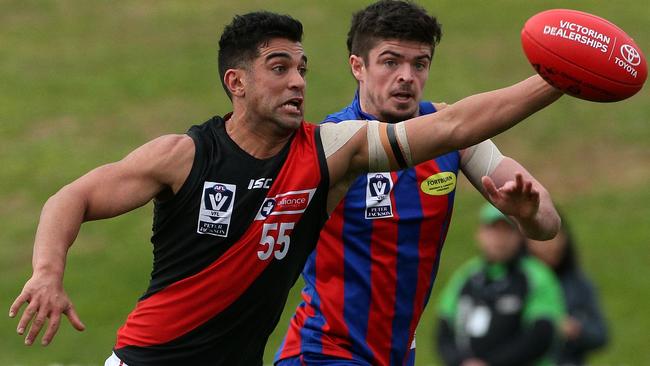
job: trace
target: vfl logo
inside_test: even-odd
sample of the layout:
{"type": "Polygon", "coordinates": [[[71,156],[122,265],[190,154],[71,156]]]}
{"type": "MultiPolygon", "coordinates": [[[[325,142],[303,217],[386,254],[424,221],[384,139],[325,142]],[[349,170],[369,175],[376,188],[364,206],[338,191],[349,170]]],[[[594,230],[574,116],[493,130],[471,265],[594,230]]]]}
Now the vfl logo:
{"type": "MultiPolygon", "coordinates": [[[[204,188],[204,204],[207,210],[210,210],[220,212],[224,212],[228,210],[223,208],[228,207],[234,195],[234,192],[229,190],[222,184],[216,184],[212,187],[204,188]]],[[[215,219],[220,216],[217,215],[213,218],[215,219]]]]}
{"type": "Polygon", "coordinates": [[[204,184],[198,221],[197,233],[226,237],[227,235],[235,199],[236,186],[231,184],[225,184],[205,181],[204,184]]]}
{"type": "Polygon", "coordinates": [[[630,45],[626,44],[623,44],[620,49],[621,54],[628,63],[633,66],[637,66],[641,63],[641,58],[639,53],[635,48],[630,45]]]}
{"type": "Polygon", "coordinates": [[[389,193],[391,188],[391,183],[390,179],[380,174],[374,174],[376,175],[368,180],[370,195],[378,201],[383,200],[389,193]]]}
{"type": "Polygon", "coordinates": [[[365,219],[373,219],[393,216],[392,211],[392,204],[390,195],[393,185],[392,179],[390,173],[370,173],[367,175],[366,198],[365,219]]]}

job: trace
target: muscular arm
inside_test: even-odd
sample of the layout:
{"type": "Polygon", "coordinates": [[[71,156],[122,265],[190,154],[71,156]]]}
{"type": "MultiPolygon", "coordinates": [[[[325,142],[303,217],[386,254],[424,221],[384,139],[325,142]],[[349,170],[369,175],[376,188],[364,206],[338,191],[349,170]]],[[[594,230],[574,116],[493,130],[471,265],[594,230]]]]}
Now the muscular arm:
{"type": "Polygon", "coordinates": [[[194,155],[194,144],[189,136],[173,135],[158,138],[140,147],[119,162],[108,164],[95,169],[64,187],[50,198],[43,207],[35,239],[32,264],[33,268],[32,276],[10,308],[10,316],[14,317],[25,302],[29,303],[19,322],[17,330],[19,334],[23,334],[31,320],[32,325],[25,341],[28,345],[32,343],[49,317],[49,324],[42,341],[44,345],[48,344],[58,329],[61,312],[66,314],[75,328],[82,331],[83,326],[63,289],[63,274],[65,266],[67,251],[74,241],[83,222],[112,217],[125,213],[143,205],[155,197],[161,197],[166,193],[178,191],[190,171],[194,155]]]}
{"type": "MultiPolygon", "coordinates": [[[[330,201],[337,202],[343,197],[332,193],[346,191],[335,186],[350,181],[349,177],[371,170],[369,163],[383,162],[383,165],[373,165],[380,170],[396,170],[404,167],[400,162],[405,162],[407,166],[412,166],[439,155],[476,144],[508,129],[527,117],[558,99],[562,94],[536,75],[509,87],[468,97],[436,113],[418,117],[395,125],[397,133],[393,132],[393,142],[397,139],[396,143],[391,143],[391,127],[386,124],[380,124],[376,127],[368,122],[351,136],[347,142],[339,150],[328,157],[328,164],[331,186],[336,188],[330,191],[330,201]],[[385,159],[373,159],[372,153],[385,154],[385,159]],[[403,155],[401,160],[397,155],[400,151],[403,155]],[[399,134],[400,129],[404,132],[403,136],[399,134]]],[[[324,145],[327,139],[323,138],[324,145]]]]}

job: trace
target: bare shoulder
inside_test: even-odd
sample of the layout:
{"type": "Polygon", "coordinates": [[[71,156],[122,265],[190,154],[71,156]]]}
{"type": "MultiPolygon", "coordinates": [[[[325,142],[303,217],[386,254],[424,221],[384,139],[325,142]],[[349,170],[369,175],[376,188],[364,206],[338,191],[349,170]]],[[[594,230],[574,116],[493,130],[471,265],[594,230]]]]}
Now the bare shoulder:
{"type": "Polygon", "coordinates": [[[130,164],[135,164],[139,169],[148,170],[149,174],[161,182],[168,186],[175,192],[177,191],[188,176],[193,164],[195,152],[195,145],[193,139],[187,135],[181,134],[170,134],[161,136],[148,142],[132,152],[125,160],[131,160],[130,164]]]}
{"type": "Polygon", "coordinates": [[[186,159],[193,159],[195,151],[195,147],[193,139],[187,135],[173,134],[161,136],[150,141],[133,151],[130,155],[134,155],[138,160],[143,159],[147,160],[155,166],[159,164],[170,165],[175,165],[186,159]]]}
{"type": "Polygon", "coordinates": [[[189,152],[194,152],[195,147],[193,139],[189,136],[185,134],[170,134],[168,135],[164,135],[152,140],[143,146],[147,146],[151,150],[164,155],[168,155],[185,154],[189,152]]]}

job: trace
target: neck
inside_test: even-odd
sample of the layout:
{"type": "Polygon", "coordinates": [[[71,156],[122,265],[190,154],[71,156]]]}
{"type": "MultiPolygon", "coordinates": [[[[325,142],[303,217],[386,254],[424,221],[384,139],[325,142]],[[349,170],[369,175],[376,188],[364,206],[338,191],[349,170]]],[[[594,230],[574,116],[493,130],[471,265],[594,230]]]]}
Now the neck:
{"type": "Polygon", "coordinates": [[[293,131],[280,131],[271,127],[276,126],[270,121],[262,120],[258,118],[252,118],[244,112],[233,113],[232,116],[226,122],[225,128],[228,135],[239,147],[250,155],[258,159],[266,159],[274,156],[282,150],[293,134],[293,131]]]}

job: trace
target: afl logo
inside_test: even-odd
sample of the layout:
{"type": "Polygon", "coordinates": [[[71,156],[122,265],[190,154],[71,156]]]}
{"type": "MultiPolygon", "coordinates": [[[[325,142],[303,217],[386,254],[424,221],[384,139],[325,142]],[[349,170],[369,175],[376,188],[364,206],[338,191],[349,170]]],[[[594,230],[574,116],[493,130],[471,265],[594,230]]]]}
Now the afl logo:
{"type": "Polygon", "coordinates": [[[633,66],[637,66],[641,63],[641,58],[639,52],[632,46],[627,44],[623,44],[620,49],[621,54],[626,61],[631,65],[633,66]]]}

